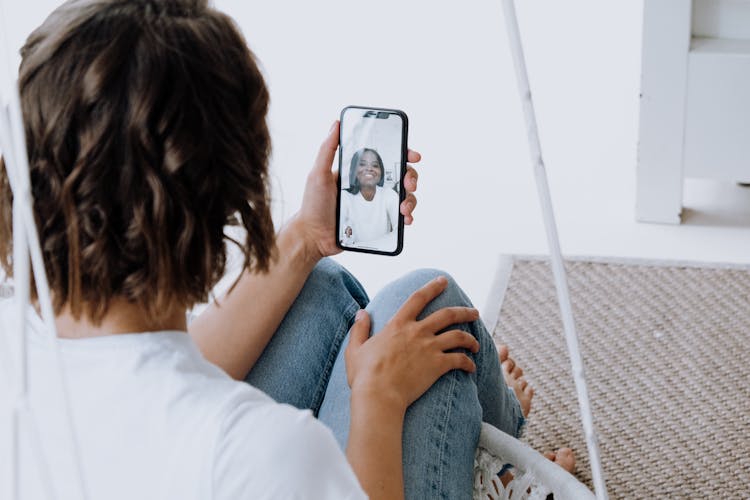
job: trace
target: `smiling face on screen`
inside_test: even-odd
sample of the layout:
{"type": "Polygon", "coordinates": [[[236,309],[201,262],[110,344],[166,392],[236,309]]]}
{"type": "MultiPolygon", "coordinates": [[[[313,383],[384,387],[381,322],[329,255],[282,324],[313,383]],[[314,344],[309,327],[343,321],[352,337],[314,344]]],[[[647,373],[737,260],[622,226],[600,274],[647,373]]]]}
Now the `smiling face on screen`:
{"type": "Polygon", "coordinates": [[[374,151],[366,150],[360,155],[357,167],[357,180],[360,186],[373,188],[381,183],[383,168],[378,157],[374,151]]]}

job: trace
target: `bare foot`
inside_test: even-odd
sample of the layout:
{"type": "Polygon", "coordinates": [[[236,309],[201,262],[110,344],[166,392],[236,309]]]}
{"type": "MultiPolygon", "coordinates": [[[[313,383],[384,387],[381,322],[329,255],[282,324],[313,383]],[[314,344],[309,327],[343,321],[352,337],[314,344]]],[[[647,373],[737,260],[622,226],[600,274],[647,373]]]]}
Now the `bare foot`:
{"type": "Polygon", "coordinates": [[[502,344],[498,349],[499,358],[503,371],[504,378],[507,385],[512,388],[519,401],[524,417],[528,417],[531,407],[531,401],[534,394],[534,390],[523,377],[523,371],[521,367],[517,365],[513,359],[509,355],[508,347],[502,344]]]}
{"type": "Polygon", "coordinates": [[[576,460],[573,451],[568,447],[558,449],[554,452],[548,452],[544,453],[544,456],[558,465],[568,472],[572,474],[575,469],[576,460]]]}
{"type": "MultiPolygon", "coordinates": [[[[574,473],[576,461],[573,451],[569,448],[561,448],[553,452],[548,452],[544,453],[544,456],[568,472],[572,474],[574,473]]],[[[514,479],[512,472],[508,471],[499,477],[504,488],[514,479]]]]}

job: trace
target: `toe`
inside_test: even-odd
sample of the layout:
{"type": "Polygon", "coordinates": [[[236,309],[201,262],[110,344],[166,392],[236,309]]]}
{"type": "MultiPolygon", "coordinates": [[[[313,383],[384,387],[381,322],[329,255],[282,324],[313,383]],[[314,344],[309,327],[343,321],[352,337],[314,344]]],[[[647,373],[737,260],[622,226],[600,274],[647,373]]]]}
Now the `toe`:
{"type": "Polygon", "coordinates": [[[545,458],[546,458],[549,460],[554,462],[556,458],[556,454],[554,452],[548,451],[543,454],[545,458]]]}
{"type": "Polygon", "coordinates": [[[557,464],[567,471],[573,473],[575,469],[576,460],[573,451],[569,448],[561,448],[556,451],[556,457],[554,461],[557,464]]]}
{"type": "Polygon", "coordinates": [[[509,356],[509,350],[507,346],[508,345],[500,345],[498,348],[498,356],[501,364],[507,360],[509,356]]]}
{"type": "Polygon", "coordinates": [[[513,374],[514,378],[521,378],[523,375],[523,371],[521,367],[517,365],[515,365],[513,369],[513,374]]]}
{"type": "Polygon", "coordinates": [[[535,392],[533,387],[531,385],[527,385],[523,390],[523,392],[526,398],[530,401],[532,400],[535,392]]]}

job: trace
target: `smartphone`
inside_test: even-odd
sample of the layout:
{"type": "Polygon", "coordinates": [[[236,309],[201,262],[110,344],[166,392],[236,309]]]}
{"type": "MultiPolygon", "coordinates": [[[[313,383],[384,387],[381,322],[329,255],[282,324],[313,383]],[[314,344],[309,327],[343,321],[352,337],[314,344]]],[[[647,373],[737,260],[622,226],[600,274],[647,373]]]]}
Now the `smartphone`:
{"type": "Polygon", "coordinates": [[[400,210],[400,203],[406,197],[403,182],[406,170],[408,119],[405,113],[399,110],[356,106],[348,106],[342,110],[340,120],[339,163],[337,209],[336,240],[339,247],[345,250],[386,255],[397,255],[402,251],[404,222],[400,210]]]}

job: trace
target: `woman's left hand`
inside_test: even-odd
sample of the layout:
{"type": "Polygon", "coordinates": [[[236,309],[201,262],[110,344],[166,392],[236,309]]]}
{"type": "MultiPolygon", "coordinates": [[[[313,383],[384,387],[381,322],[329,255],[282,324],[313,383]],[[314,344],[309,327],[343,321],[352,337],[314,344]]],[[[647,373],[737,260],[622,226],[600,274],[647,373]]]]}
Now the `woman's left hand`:
{"type": "MultiPolygon", "coordinates": [[[[290,223],[295,225],[302,235],[306,245],[317,259],[340,253],[341,249],[336,245],[336,222],[337,172],[331,170],[339,139],[339,122],[335,121],[320,149],[312,169],[308,175],[301,208],[290,223]]],[[[400,211],[404,218],[404,223],[409,226],[413,221],[413,212],[418,201],[413,193],[417,190],[418,173],[412,166],[407,164],[407,170],[404,180],[406,195],[400,206],[400,211]]],[[[417,151],[407,150],[407,162],[418,163],[422,157],[417,151]]]]}

